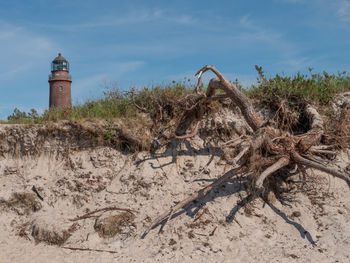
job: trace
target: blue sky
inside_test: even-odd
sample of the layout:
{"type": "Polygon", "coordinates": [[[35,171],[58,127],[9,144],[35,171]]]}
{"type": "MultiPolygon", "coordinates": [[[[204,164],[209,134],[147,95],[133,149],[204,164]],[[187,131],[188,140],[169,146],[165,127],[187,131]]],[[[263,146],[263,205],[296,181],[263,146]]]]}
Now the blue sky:
{"type": "Polygon", "coordinates": [[[116,82],[120,89],[126,90],[133,86],[146,86],[169,83],[173,80],[183,80],[185,76],[193,79],[194,73],[203,66],[207,64],[215,65],[229,80],[237,79],[246,86],[255,82],[257,75],[254,68],[255,64],[262,66],[267,75],[271,76],[277,73],[292,75],[298,72],[306,72],[310,66],[317,72],[350,71],[350,0],[283,0],[179,1],[131,0],[127,1],[83,0],[28,0],[0,0],[0,56],[2,60],[0,67],[0,118],[5,119],[15,107],[27,111],[32,108],[42,111],[48,108],[49,86],[46,78],[50,72],[50,64],[59,51],[70,62],[73,81],[72,86],[72,98],[74,103],[82,102],[88,98],[102,96],[105,82],[116,82]]]}

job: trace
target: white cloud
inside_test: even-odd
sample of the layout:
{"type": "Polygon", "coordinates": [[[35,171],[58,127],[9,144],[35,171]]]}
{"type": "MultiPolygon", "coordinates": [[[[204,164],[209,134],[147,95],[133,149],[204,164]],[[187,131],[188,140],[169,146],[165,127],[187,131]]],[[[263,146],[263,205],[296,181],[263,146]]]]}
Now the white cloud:
{"type": "Polygon", "coordinates": [[[47,37],[33,33],[26,29],[25,28],[16,26],[2,22],[0,25],[0,56],[2,61],[5,62],[0,64],[0,79],[15,77],[17,73],[26,71],[33,67],[45,59],[51,54],[57,50],[52,42],[47,37]]]}
{"type": "Polygon", "coordinates": [[[103,67],[99,68],[102,73],[95,74],[88,77],[84,77],[76,80],[75,81],[73,77],[72,90],[72,97],[79,97],[84,93],[88,98],[95,94],[101,94],[102,89],[104,88],[104,84],[110,80],[116,80],[118,83],[118,79],[127,74],[133,72],[146,64],[142,61],[128,61],[125,62],[104,63],[103,67]]]}
{"type": "Polygon", "coordinates": [[[84,94],[87,95],[93,91],[93,89],[97,89],[108,79],[108,75],[106,74],[97,74],[90,76],[75,80],[73,77],[72,88],[72,97],[75,98],[79,97],[84,94]]]}
{"type": "Polygon", "coordinates": [[[115,77],[119,77],[127,73],[132,72],[138,69],[142,66],[145,65],[145,62],[141,61],[131,61],[127,62],[119,63],[114,63],[114,67],[113,65],[112,67],[114,74],[115,77]]]}
{"type": "Polygon", "coordinates": [[[20,65],[11,69],[7,71],[3,72],[0,73],[0,80],[2,79],[15,77],[18,73],[22,72],[29,69],[30,67],[31,66],[27,64],[25,65],[20,65]]]}
{"type": "Polygon", "coordinates": [[[13,55],[22,55],[36,57],[40,57],[47,54],[53,49],[55,45],[47,37],[36,34],[24,28],[8,24],[2,22],[0,26],[0,39],[2,40],[0,43],[0,54],[3,58],[4,55],[13,57],[13,55]]]}
{"type": "MultiPolygon", "coordinates": [[[[7,121],[7,117],[12,114],[15,108],[16,108],[23,112],[29,112],[30,110],[30,108],[26,106],[20,105],[13,103],[1,103],[0,101],[0,120],[2,120],[7,121]]],[[[38,110],[38,113],[40,113],[44,112],[42,110],[39,112],[38,110]]]]}
{"type": "Polygon", "coordinates": [[[274,0],[277,2],[287,3],[296,4],[306,3],[312,1],[310,0],[274,0]]]}
{"type": "Polygon", "coordinates": [[[346,22],[350,22],[350,1],[348,0],[341,0],[336,2],[337,8],[336,14],[342,21],[346,22]]]}
{"type": "MultiPolygon", "coordinates": [[[[248,88],[252,85],[257,83],[257,73],[256,75],[252,74],[238,74],[227,72],[222,72],[225,78],[229,80],[230,81],[234,81],[238,80],[238,81],[244,88],[248,88]]],[[[185,82],[186,83],[186,87],[190,87],[191,84],[193,86],[192,87],[197,85],[198,81],[197,76],[196,78],[195,73],[199,70],[197,69],[198,70],[189,71],[177,74],[174,74],[166,76],[165,79],[169,81],[185,82]]],[[[207,85],[211,79],[216,77],[216,75],[210,71],[207,71],[202,77],[202,84],[207,85]]]]}
{"type": "Polygon", "coordinates": [[[142,25],[145,23],[156,22],[161,24],[163,23],[167,23],[185,25],[192,25],[196,23],[196,19],[192,16],[187,14],[180,15],[163,9],[154,9],[144,8],[136,11],[132,11],[121,16],[112,16],[92,17],[91,21],[82,23],[71,24],[67,25],[49,24],[35,24],[35,26],[46,28],[50,28],[55,29],[66,31],[76,31],[85,29],[89,29],[105,27],[115,27],[135,25],[142,25]]]}

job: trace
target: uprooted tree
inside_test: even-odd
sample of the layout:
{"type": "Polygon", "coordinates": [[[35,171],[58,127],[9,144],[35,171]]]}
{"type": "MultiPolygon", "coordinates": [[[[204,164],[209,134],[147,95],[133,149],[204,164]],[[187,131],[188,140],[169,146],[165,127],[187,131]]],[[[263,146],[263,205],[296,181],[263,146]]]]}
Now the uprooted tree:
{"type": "Polygon", "coordinates": [[[196,99],[191,98],[190,102],[192,105],[187,110],[187,112],[191,111],[196,117],[193,132],[180,136],[175,135],[175,139],[186,139],[195,136],[198,132],[203,115],[209,105],[214,101],[230,98],[234,105],[238,106],[245,120],[253,131],[252,135],[244,135],[236,139],[226,142],[224,146],[238,149],[234,158],[227,160],[228,163],[233,165],[232,173],[227,173],[214,182],[183,200],[155,219],[145,233],[146,234],[153,228],[162,222],[171,218],[173,214],[191,202],[206,195],[209,191],[223,183],[238,173],[247,175],[251,175],[250,190],[248,201],[258,197],[265,198],[266,190],[266,179],[284,167],[288,167],[306,176],[306,168],[313,168],[344,180],[350,186],[350,177],[344,172],[330,168],[321,162],[317,154],[335,154],[332,149],[333,145],[327,145],[321,144],[321,138],[324,133],[324,124],[321,116],[314,107],[309,104],[305,105],[305,115],[309,121],[309,130],[301,134],[295,135],[278,127],[274,127],[268,121],[264,121],[259,118],[251,102],[234,84],[230,82],[213,66],[205,66],[197,72],[198,83],[195,89],[196,99]],[[210,69],[217,77],[210,80],[205,94],[200,91],[202,74],[210,69]],[[258,165],[256,160],[259,160],[258,165]]]}

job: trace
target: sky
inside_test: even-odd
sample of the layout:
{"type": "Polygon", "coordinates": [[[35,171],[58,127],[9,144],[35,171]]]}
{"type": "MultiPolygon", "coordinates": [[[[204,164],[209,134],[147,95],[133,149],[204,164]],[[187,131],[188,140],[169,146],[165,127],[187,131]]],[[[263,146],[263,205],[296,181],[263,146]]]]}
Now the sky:
{"type": "MultiPolygon", "coordinates": [[[[195,84],[194,73],[206,64],[213,65],[218,69],[230,80],[238,79],[245,87],[256,82],[257,75],[254,65],[262,66],[267,76],[284,73],[291,76],[299,72],[306,73],[311,66],[314,72],[326,71],[330,73],[350,71],[350,0],[232,0],[228,1],[188,0],[159,1],[153,0],[53,0],[0,0],[0,55],[2,62],[0,66],[0,119],[5,119],[16,107],[23,111],[28,111],[33,108],[41,112],[48,108],[49,94],[48,74],[50,74],[50,64],[60,51],[69,62],[72,79],[72,104],[82,103],[88,99],[102,97],[106,84],[115,83],[120,90],[127,90],[131,88],[165,84],[190,78],[195,84]]],[[[208,73],[206,80],[213,76],[208,73]]]]}

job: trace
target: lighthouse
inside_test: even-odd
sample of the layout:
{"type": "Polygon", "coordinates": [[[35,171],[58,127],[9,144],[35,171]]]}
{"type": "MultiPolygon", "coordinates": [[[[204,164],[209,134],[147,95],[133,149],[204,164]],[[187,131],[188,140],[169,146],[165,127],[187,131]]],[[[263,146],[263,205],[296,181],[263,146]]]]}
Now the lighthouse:
{"type": "Polygon", "coordinates": [[[67,60],[59,52],[58,55],[52,62],[51,65],[51,73],[49,76],[48,81],[50,86],[50,90],[49,107],[52,108],[57,108],[62,109],[67,107],[71,107],[71,75],[69,75],[69,64],[67,60]]]}

